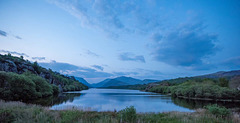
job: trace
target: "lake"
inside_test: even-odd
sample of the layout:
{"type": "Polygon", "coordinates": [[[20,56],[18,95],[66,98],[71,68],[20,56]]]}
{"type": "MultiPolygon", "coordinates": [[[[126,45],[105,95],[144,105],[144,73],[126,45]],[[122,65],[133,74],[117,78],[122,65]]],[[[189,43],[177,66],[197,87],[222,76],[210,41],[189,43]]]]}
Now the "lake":
{"type": "MultiPolygon", "coordinates": [[[[116,110],[117,111],[121,110],[127,107],[128,106],[133,106],[136,108],[137,112],[164,112],[173,111],[190,112],[194,111],[192,109],[183,107],[183,106],[176,105],[172,99],[171,96],[148,92],[144,92],[137,90],[115,89],[98,89],[92,88],[88,90],[87,90],[71,92],[65,93],[65,97],[71,97],[63,101],[61,101],[51,107],[51,109],[55,110],[70,109],[73,107],[78,108],[85,110],[104,111],[112,111],[116,110]]],[[[61,97],[64,98],[64,96],[61,97]]]]}

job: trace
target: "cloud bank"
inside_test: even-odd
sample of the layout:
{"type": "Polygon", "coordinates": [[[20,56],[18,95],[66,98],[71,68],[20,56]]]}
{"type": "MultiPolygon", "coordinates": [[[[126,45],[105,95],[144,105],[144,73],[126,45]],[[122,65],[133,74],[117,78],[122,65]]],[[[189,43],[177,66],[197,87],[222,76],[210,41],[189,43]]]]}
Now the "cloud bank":
{"type": "Polygon", "coordinates": [[[154,37],[152,38],[154,42],[152,46],[153,49],[152,54],[155,60],[169,64],[179,66],[193,66],[202,65],[203,63],[203,59],[215,54],[219,49],[216,45],[217,37],[216,35],[212,35],[207,33],[204,33],[204,27],[202,23],[198,23],[194,24],[187,24],[179,27],[175,30],[163,35],[159,34],[154,35],[154,37]]]}
{"type": "Polygon", "coordinates": [[[105,68],[99,65],[93,65],[91,66],[99,70],[103,71],[104,69],[105,68]]]}
{"type": "Polygon", "coordinates": [[[144,56],[140,55],[134,55],[133,53],[125,52],[126,53],[122,53],[119,55],[119,59],[123,61],[133,61],[145,63],[145,59],[144,56]]]}

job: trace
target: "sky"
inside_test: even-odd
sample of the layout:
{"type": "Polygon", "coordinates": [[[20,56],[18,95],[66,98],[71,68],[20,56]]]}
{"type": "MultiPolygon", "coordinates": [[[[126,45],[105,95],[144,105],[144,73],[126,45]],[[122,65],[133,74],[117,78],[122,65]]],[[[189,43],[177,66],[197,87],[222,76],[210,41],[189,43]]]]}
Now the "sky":
{"type": "Polygon", "coordinates": [[[219,71],[240,70],[240,0],[20,0],[0,0],[0,54],[10,53],[17,56],[23,55],[25,59],[32,61],[36,61],[43,67],[50,68],[63,74],[71,75],[84,78],[90,83],[95,83],[108,78],[123,76],[133,77],[139,79],[155,79],[159,80],[206,74],[219,71]]]}

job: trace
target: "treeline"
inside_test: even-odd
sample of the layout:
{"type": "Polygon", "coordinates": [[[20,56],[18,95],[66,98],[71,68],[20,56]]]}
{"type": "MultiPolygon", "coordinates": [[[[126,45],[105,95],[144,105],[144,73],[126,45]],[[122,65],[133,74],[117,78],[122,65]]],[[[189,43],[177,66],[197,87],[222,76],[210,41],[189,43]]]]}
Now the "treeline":
{"type": "Polygon", "coordinates": [[[217,79],[219,80],[213,79],[203,79],[198,78],[194,79],[191,79],[186,81],[182,83],[173,83],[165,81],[158,85],[153,87],[147,91],[165,94],[170,94],[175,97],[187,98],[190,99],[209,100],[240,100],[240,91],[236,89],[232,89],[228,87],[228,80],[223,78],[217,79]]]}

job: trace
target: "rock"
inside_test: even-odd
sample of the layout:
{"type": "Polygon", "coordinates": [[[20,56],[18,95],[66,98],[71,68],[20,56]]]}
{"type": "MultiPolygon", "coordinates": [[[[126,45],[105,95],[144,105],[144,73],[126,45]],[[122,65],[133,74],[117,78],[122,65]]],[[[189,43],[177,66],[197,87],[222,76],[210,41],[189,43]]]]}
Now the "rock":
{"type": "Polygon", "coordinates": [[[3,61],[5,62],[0,62],[1,66],[0,64],[0,70],[10,72],[14,72],[18,73],[18,70],[16,65],[13,61],[7,60],[3,61]]]}
{"type": "Polygon", "coordinates": [[[149,84],[148,85],[145,90],[146,91],[148,91],[155,86],[157,86],[161,84],[151,83],[149,84]]]}

